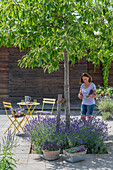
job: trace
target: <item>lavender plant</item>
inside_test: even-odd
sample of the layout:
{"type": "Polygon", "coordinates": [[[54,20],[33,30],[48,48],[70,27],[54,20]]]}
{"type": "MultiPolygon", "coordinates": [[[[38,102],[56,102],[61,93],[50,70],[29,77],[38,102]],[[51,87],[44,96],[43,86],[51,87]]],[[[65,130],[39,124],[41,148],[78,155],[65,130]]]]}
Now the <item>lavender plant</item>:
{"type": "Polygon", "coordinates": [[[39,119],[41,120],[36,119],[32,121],[28,124],[25,127],[25,133],[29,134],[29,135],[31,142],[34,146],[37,152],[40,153],[42,152],[42,148],[44,144],[45,141],[49,141],[60,142],[60,145],[62,150],[66,148],[78,146],[83,145],[87,146],[88,150],[88,153],[106,153],[106,147],[104,143],[105,139],[106,141],[108,136],[108,131],[107,124],[104,120],[97,118],[93,117],[91,121],[89,121],[85,122],[80,119],[76,118],[71,118],[70,121],[70,128],[67,128],[66,130],[66,123],[63,117],[61,118],[60,123],[59,129],[57,129],[56,122],[57,122],[56,117],[52,118],[45,118],[39,119]]]}
{"type": "Polygon", "coordinates": [[[61,147],[61,148],[65,148],[63,147],[67,145],[66,141],[67,142],[65,131],[65,121],[62,120],[60,124],[60,128],[59,129],[60,133],[58,133],[58,129],[56,127],[57,120],[55,116],[55,118],[47,118],[37,119],[37,118],[32,121],[30,121],[30,123],[25,126],[24,130],[27,135],[28,133],[32,144],[34,145],[34,149],[39,153],[42,153],[42,148],[43,146],[45,141],[49,139],[49,141],[55,141],[57,143],[59,140],[61,147]]]}
{"type": "Polygon", "coordinates": [[[108,131],[107,124],[101,119],[93,117],[92,120],[85,122],[84,123],[81,119],[77,120],[71,120],[70,129],[68,129],[66,133],[67,135],[68,142],[70,147],[78,146],[82,145],[86,145],[88,149],[88,153],[107,153],[106,147],[104,143],[105,139],[106,141],[108,137],[108,131]]]}
{"type": "Polygon", "coordinates": [[[50,120],[50,123],[48,119],[48,122],[46,118],[43,119],[35,119],[25,126],[25,133],[26,133],[30,134],[30,138],[31,142],[34,146],[35,150],[39,153],[43,152],[42,151],[42,148],[45,141],[49,138],[48,136],[52,134],[55,128],[54,123],[55,125],[56,120],[50,120]],[[51,124],[52,122],[52,126],[51,124]]]}
{"type": "Polygon", "coordinates": [[[60,146],[60,143],[58,141],[57,143],[53,141],[47,141],[47,139],[44,143],[43,147],[41,148],[44,150],[52,151],[56,151],[59,150],[60,146]]]}
{"type": "Polygon", "coordinates": [[[3,141],[3,145],[1,150],[0,157],[1,158],[0,161],[0,170],[13,170],[14,168],[15,167],[16,167],[17,160],[13,158],[13,154],[14,155],[12,151],[13,148],[17,146],[17,140],[15,138],[15,133],[12,137],[11,135],[11,131],[9,129],[7,136],[6,136],[2,139],[3,141]]]}

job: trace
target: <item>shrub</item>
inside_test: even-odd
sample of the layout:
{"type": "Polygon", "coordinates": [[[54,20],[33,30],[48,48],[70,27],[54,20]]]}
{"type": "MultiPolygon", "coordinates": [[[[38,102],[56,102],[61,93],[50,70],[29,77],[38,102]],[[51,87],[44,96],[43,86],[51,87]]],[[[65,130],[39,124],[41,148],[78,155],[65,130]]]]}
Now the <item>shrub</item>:
{"type": "Polygon", "coordinates": [[[77,122],[76,120],[72,121],[71,120],[70,128],[67,133],[67,137],[70,148],[71,147],[83,145],[86,145],[88,149],[88,153],[106,153],[106,147],[104,143],[104,140],[107,140],[108,134],[107,124],[102,120],[100,119],[96,119],[94,116],[91,121],[83,122],[80,118],[77,122]]]}
{"type": "Polygon", "coordinates": [[[57,123],[56,117],[54,118],[47,118],[37,119],[37,118],[29,122],[31,123],[27,124],[26,125],[24,129],[26,131],[24,132],[30,135],[30,139],[32,144],[34,145],[34,149],[39,153],[42,153],[42,148],[44,144],[45,140],[50,141],[60,142],[61,147],[66,145],[66,141],[65,128],[65,122],[61,121],[60,126],[60,130],[59,128],[60,133],[58,135],[56,127],[56,121],[57,123]]]}
{"type": "Polygon", "coordinates": [[[15,167],[16,167],[17,160],[15,160],[12,156],[14,155],[12,151],[13,148],[17,146],[17,140],[15,140],[15,133],[12,137],[11,135],[11,131],[9,129],[7,136],[6,135],[3,139],[3,144],[2,148],[4,149],[1,150],[0,159],[1,157],[0,162],[0,170],[10,170],[8,169],[13,170],[14,168],[15,167]]]}
{"type": "Polygon", "coordinates": [[[41,120],[35,119],[25,126],[25,133],[28,133],[30,137],[31,142],[34,146],[38,153],[42,153],[42,148],[46,140],[50,142],[50,141],[57,142],[55,143],[59,142],[62,150],[66,148],[80,146],[80,145],[84,145],[87,146],[88,150],[88,153],[106,153],[106,147],[104,143],[105,140],[107,140],[108,134],[108,130],[107,125],[104,121],[104,120],[93,117],[91,121],[89,121],[85,122],[80,119],[75,118],[71,118],[70,121],[70,127],[66,129],[66,123],[63,117],[60,121],[60,126],[58,130],[56,127],[56,121],[57,123],[56,117],[53,118],[42,118],[41,120]]]}
{"type": "Polygon", "coordinates": [[[100,100],[97,105],[99,110],[100,110],[104,119],[109,119],[113,114],[113,100],[107,99],[102,99],[104,100],[100,100]]]}

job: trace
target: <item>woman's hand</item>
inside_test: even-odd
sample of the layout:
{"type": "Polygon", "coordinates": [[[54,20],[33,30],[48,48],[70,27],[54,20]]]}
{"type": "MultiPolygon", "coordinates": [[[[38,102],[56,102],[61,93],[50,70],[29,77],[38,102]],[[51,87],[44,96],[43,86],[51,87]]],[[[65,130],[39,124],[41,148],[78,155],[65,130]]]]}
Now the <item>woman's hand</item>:
{"type": "Polygon", "coordinates": [[[87,97],[96,98],[96,91],[95,89],[94,94],[90,95],[87,95],[87,97]]]}
{"type": "Polygon", "coordinates": [[[92,97],[93,99],[93,95],[88,95],[85,97],[92,97]]]}
{"type": "Polygon", "coordinates": [[[80,89],[78,96],[78,98],[82,100],[83,98],[82,91],[80,89]]]}
{"type": "Polygon", "coordinates": [[[79,99],[83,100],[81,99],[83,99],[83,95],[79,95],[79,99]]]}

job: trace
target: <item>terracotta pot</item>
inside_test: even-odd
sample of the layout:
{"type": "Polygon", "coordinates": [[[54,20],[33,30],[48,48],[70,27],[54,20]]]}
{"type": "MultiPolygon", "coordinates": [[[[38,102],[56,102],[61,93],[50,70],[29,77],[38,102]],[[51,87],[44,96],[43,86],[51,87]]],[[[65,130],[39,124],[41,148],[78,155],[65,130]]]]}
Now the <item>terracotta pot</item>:
{"type": "Polygon", "coordinates": [[[48,160],[55,160],[59,158],[60,150],[60,149],[56,151],[53,151],[43,150],[43,154],[45,159],[48,160]]]}

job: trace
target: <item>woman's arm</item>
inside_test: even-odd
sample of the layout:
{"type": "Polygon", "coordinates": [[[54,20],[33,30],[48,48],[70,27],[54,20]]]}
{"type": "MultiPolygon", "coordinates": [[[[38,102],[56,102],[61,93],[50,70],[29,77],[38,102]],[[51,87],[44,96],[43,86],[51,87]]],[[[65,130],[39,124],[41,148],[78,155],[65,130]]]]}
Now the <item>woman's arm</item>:
{"type": "Polygon", "coordinates": [[[83,99],[82,91],[80,89],[78,96],[79,99],[83,99]]]}
{"type": "Polygon", "coordinates": [[[88,95],[88,97],[96,98],[96,90],[94,90],[94,94],[92,95],[88,95]]]}

